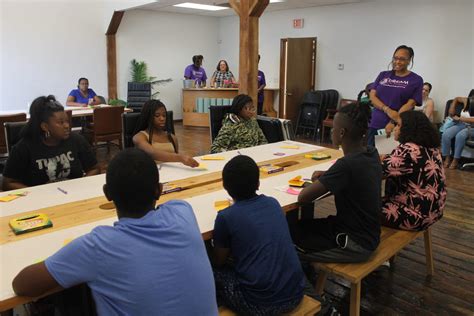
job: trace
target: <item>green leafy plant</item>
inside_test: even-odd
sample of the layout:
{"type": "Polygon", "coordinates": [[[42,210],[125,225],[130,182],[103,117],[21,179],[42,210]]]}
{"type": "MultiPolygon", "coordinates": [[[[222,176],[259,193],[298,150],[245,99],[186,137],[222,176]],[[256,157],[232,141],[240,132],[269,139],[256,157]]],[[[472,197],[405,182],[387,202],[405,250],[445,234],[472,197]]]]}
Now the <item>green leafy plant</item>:
{"type": "MultiPolygon", "coordinates": [[[[172,78],[156,80],[157,77],[149,76],[148,72],[148,68],[146,62],[142,61],[138,61],[132,58],[131,63],[130,73],[132,78],[132,82],[151,83],[152,91],[155,90],[155,86],[167,83],[172,81],[172,78]]],[[[152,94],[152,98],[159,94],[159,91],[154,91],[152,94]]]]}
{"type": "Polygon", "coordinates": [[[110,99],[108,103],[109,105],[116,106],[122,106],[127,107],[127,105],[128,105],[126,101],[119,99],[110,99]]]}

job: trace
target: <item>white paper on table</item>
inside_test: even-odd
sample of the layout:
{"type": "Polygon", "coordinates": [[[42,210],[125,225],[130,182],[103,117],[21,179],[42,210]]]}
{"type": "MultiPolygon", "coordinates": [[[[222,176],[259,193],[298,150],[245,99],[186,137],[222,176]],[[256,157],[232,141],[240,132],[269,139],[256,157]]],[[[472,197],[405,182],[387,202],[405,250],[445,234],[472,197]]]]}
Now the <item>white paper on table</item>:
{"type": "Polygon", "coordinates": [[[384,135],[376,135],[375,138],[375,146],[377,149],[379,154],[390,154],[399,144],[399,142],[394,140],[394,139],[393,135],[388,138],[384,135]]]}

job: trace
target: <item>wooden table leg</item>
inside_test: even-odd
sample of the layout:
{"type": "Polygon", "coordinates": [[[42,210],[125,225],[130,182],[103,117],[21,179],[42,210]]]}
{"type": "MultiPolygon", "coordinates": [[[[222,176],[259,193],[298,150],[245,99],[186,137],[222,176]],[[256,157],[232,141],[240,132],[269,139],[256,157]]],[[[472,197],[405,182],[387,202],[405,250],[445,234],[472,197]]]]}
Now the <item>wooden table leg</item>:
{"type": "Polygon", "coordinates": [[[432,247],[431,230],[429,227],[428,229],[424,231],[424,240],[425,252],[426,262],[427,274],[431,276],[434,275],[434,264],[432,251],[432,247]]]}
{"type": "Polygon", "coordinates": [[[350,316],[359,316],[360,314],[360,298],[361,286],[361,282],[357,282],[359,283],[353,283],[351,284],[350,303],[350,316]]]}
{"type": "Polygon", "coordinates": [[[320,269],[317,281],[315,286],[315,290],[316,294],[321,295],[323,294],[325,285],[325,282],[328,276],[328,273],[325,271],[320,269]]]}

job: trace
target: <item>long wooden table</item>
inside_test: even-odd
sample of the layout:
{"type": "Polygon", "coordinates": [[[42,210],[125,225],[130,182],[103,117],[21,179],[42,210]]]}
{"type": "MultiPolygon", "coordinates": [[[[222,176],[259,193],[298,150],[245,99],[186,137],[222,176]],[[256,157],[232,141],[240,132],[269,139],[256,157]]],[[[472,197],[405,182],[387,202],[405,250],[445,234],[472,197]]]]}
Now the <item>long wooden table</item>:
{"type": "MultiPolygon", "coordinates": [[[[102,186],[105,181],[104,174],[92,177],[84,178],[29,188],[29,195],[5,204],[1,204],[0,219],[0,259],[2,263],[0,285],[0,311],[8,310],[18,305],[34,300],[34,298],[14,296],[11,284],[14,276],[25,266],[44,259],[53,254],[63,246],[65,241],[76,238],[91,231],[95,227],[101,225],[112,225],[117,219],[115,209],[101,209],[100,206],[108,203],[102,193],[102,186]],[[52,228],[17,236],[9,229],[8,222],[13,218],[39,212],[47,214],[54,224],[52,228]],[[58,187],[67,190],[68,195],[58,191],[58,187]]],[[[330,167],[334,160],[342,155],[341,151],[287,141],[240,150],[240,153],[253,157],[259,164],[292,162],[294,164],[275,174],[261,174],[261,183],[259,192],[277,198],[285,211],[297,208],[297,196],[282,192],[278,186],[284,185],[294,176],[310,177],[314,169],[325,170],[330,167]],[[329,160],[320,161],[304,158],[304,154],[318,152],[326,152],[332,156],[329,160]],[[285,149],[280,146],[298,144],[300,149],[285,149]],[[275,152],[282,152],[286,155],[276,159],[275,152]]],[[[204,240],[211,238],[216,214],[214,207],[214,201],[228,198],[227,192],[222,188],[221,177],[221,169],[229,159],[239,154],[236,150],[214,155],[225,157],[222,161],[204,161],[209,166],[207,171],[198,171],[173,163],[162,164],[160,168],[160,182],[170,182],[182,187],[183,191],[162,195],[157,204],[173,199],[184,199],[192,205],[204,240]]],[[[203,157],[197,157],[199,161],[203,157]]]]}
{"type": "MultiPolygon", "coordinates": [[[[72,112],[72,117],[81,117],[92,116],[93,114],[93,108],[87,107],[83,107],[65,106],[65,110],[71,110],[72,112]]],[[[21,113],[26,113],[28,119],[29,117],[29,112],[26,110],[2,110],[1,112],[0,110],[0,115],[5,115],[21,113]]],[[[133,110],[125,107],[124,111],[127,112],[133,112],[133,110]]],[[[100,105],[97,107],[111,107],[108,105],[100,105]]]]}

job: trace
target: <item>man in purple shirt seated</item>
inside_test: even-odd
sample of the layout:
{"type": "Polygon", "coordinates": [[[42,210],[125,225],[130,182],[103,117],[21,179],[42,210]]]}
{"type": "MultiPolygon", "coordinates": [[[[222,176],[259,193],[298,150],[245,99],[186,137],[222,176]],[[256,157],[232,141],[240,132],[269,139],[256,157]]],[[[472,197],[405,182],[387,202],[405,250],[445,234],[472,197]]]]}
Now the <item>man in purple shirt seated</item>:
{"type": "Polygon", "coordinates": [[[89,88],[89,83],[87,78],[80,78],[78,81],[78,88],[71,91],[68,96],[66,103],[67,106],[80,106],[85,107],[89,105],[97,105],[101,102],[96,98],[96,94],[93,90],[89,88]]]}
{"type": "Polygon", "coordinates": [[[195,80],[197,84],[197,85],[205,87],[206,85],[207,76],[205,70],[201,67],[203,59],[203,55],[196,55],[192,57],[193,63],[185,68],[184,77],[186,79],[195,80]]]}

